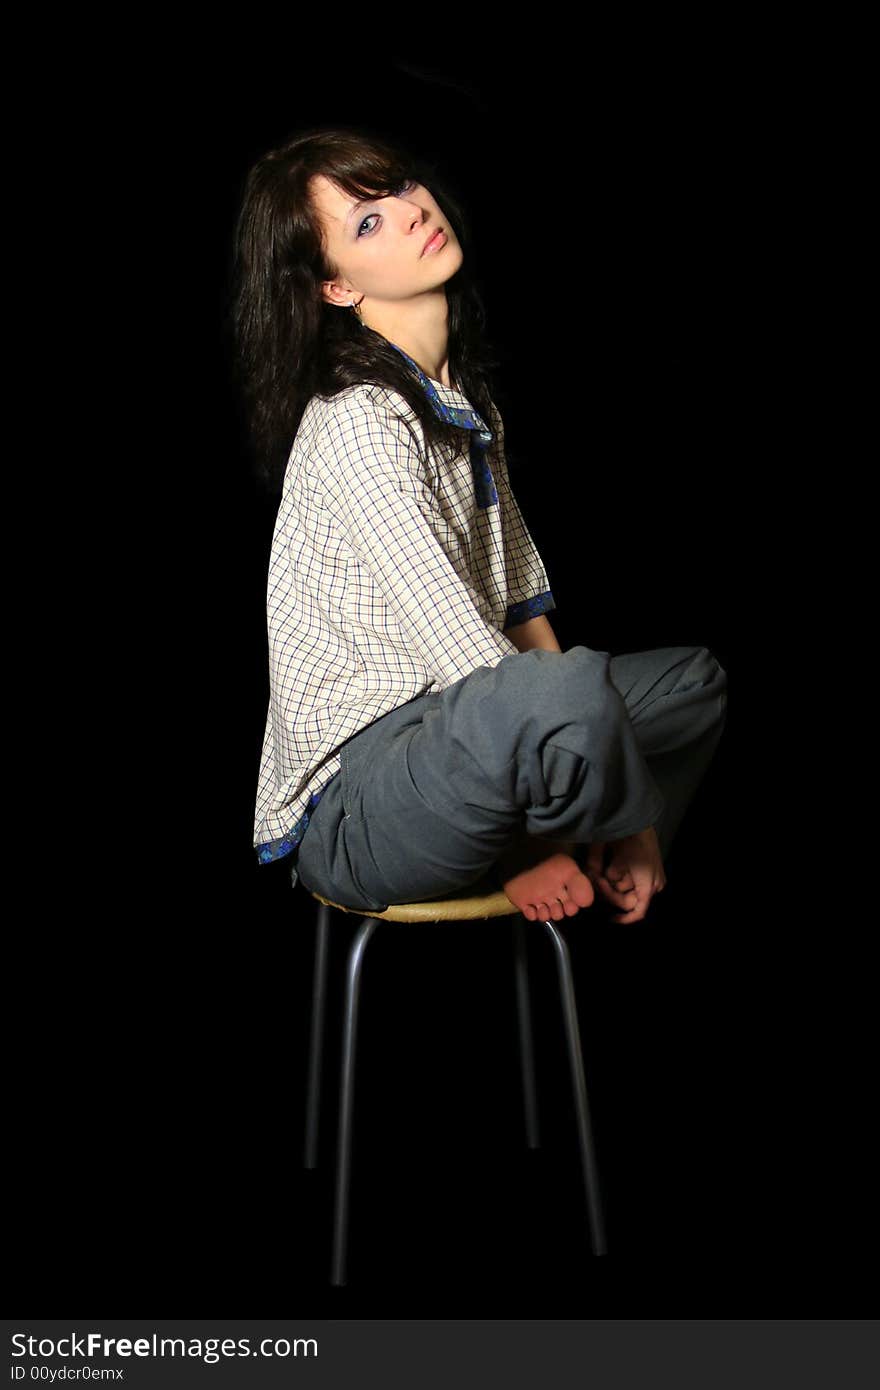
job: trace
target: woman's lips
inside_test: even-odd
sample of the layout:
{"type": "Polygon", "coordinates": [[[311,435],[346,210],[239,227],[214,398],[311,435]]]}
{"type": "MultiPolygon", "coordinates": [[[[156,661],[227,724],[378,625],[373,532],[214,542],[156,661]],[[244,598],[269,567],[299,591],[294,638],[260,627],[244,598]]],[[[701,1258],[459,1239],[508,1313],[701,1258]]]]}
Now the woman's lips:
{"type": "Polygon", "coordinates": [[[431,253],[442,248],[447,242],[447,238],[444,231],[440,228],[434,235],[425,246],[422,253],[423,256],[431,253]]]}

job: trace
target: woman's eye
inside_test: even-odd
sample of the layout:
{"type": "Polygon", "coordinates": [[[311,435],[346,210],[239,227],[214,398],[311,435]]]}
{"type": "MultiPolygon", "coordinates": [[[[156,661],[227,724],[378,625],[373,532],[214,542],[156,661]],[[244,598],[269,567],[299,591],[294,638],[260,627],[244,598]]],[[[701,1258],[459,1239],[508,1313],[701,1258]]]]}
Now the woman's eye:
{"type": "MultiPolygon", "coordinates": [[[[395,191],[395,197],[410,190],[416,186],[415,180],[410,179],[399,186],[395,191]]],[[[358,229],[357,237],[360,237],[363,228],[372,218],[381,216],[377,213],[368,215],[361,223],[358,229]]]]}

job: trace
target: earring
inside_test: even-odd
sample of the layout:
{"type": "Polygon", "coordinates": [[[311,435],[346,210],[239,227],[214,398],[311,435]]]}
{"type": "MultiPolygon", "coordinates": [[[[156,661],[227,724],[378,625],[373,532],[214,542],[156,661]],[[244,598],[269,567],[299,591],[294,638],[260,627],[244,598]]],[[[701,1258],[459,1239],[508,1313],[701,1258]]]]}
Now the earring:
{"type": "Polygon", "coordinates": [[[359,320],[363,322],[362,318],[362,314],[360,306],[360,302],[354,303],[356,302],[352,301],[350,306],[354,311],[359,320]]]}

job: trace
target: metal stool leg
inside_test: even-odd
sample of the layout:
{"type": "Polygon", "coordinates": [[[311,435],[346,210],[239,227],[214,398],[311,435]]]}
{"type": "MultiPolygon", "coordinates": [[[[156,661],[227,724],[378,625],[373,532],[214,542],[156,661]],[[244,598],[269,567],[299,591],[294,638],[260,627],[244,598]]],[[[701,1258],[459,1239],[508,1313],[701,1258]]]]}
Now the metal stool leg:
{"type": "Polygon", "coordinates": [[[533,1151],[540,1146],[535,1068],[525,922],[522,914],[517,914],[513,920],[514,962],[518,1031],[524,1103],[527,1147],[533,1151]]]}
{"type": "Polygon", "coordinates": [[[597,1162],[588,1104],[579,1028],[569,950],[554,921],[545,919],[543,923],[555,946],[566,1040],[570,1063],[582,1166],[588,1211],[592,1253],[597,1256],[607,1254],[603,1210],[597,1162]]]}
{"type": "Polygon", "coordinates": [[[346,972],[346,990],[341,1072],[335,1206],[331,1284],[339,1286],[345,1283],[347,1253],[354,1089],[358,1009],[363,957],[367,943],[377,924],[376,919],[365,917],[357,931],[349,949],[346,972]]]}
{"type": "Polygon", "coordinates": [[[304,1153],[304,1168],[313,1170],[317,1165],[319,1129],[319,1110],[320,1100],[329,945],[330,909],[324,904],[319,904],[317,916],[307,1083],[306,1130],[304,1153]]]}

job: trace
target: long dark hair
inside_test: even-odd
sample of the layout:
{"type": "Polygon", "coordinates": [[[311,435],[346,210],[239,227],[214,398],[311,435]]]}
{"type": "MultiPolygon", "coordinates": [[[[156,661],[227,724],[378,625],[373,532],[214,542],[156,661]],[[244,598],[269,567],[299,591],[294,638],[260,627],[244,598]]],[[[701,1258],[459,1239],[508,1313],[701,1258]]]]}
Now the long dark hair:
{"type": "Polygon", "coordinates": [[[405,147],[364,129],[322,127],[299,131],[278,147],[260,156],[246,174],[228,267],[228,295],[224,326],[232,373],[245,411],[245,438],[257,480],[272,494],[280,493],[288,457],[306,405],[314,395],[329,397],[351,385],[368,382],[387,386],[403,395],[422,424],[427,446],[459,452],[469,431],[440,420],[401,354],[382,335],[360,323],[353,310],[336,308],[322,299],[321,284],[339,274],[327,257],[322,225],[309,196],[309,180],[319,172],[357,199],[391,195],[411,179],[429,188],[466,252],[463,264],[445,284],[448,307],[448,356],[451,378],[491,429],[495,429],[490,404],[496,394],[491,375],[499,363],[485,334],[486,312],[477,284],[468,270],[469,230],[464,212],[450,188],[440,186],[435,165],[413,156],[405,147]]]}

